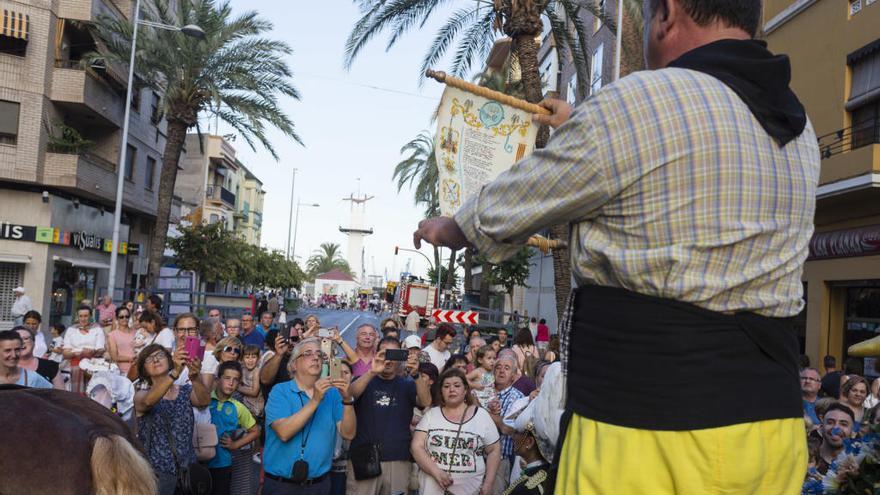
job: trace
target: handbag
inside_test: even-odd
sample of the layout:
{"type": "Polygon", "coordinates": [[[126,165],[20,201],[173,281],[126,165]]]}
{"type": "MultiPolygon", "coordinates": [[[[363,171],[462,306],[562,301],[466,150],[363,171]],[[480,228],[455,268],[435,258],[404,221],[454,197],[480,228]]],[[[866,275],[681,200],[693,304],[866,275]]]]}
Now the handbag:
{"type": "Polygon", "coordinates": [[[379,444],[373,443],[369,443],[349,450],[349,455],[355,478],[358,481],[376,478],[382,474],[381,459],[381,452],[379,444]]]}
{"type": "Polygon", "coordinates": [[[216,456],[216,447],[219,441],[215,424],[194,423],[193,436],[193,444],[198,461],[207,461],[216,456]]]}
{"type": "Polygon", "coordinates": [[[168,438],[173,460],[177,468],[177,493],[184,495],[208,495],[212,490],[212,480],[210,472],[207,468],[197,462],[184,466],[179,462],[176,452],[176,448],[173,436],[167,423],[167,418],[163,417],[163,428],[168,438]]]}

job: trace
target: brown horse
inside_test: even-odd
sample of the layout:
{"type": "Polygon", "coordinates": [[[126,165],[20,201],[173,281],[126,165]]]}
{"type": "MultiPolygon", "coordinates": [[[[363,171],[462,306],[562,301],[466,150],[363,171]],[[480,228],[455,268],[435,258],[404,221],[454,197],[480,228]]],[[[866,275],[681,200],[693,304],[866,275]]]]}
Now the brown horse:
{"type": "Polygon", "coordinates": [[[0,392],[0,495],[154,495],[157,491],[156,480],[150,465],[142,453],[142,447],[130,429],[116,415],[90,399],[70,392],[47,389],[34,389],[3,385],[0,392]]]}

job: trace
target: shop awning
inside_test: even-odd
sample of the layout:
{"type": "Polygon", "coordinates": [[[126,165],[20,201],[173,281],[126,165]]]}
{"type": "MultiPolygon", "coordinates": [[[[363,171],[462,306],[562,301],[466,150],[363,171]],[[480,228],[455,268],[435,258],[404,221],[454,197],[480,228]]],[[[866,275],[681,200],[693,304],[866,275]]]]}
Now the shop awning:
{"type": "Polygon", "coordinates": [[[25,264],[31,262],[31,257],[28,255],[10,254],[4,253],[0,253],[0,262],[8,263],[12,263],[25,264]]]}
{"type": "Polygon", "coordinates": [[[4,8],[2,22],[0,22],[0,35],[20,39],[24,41],[28,39],[29,16],[4,8]]]}
{"type": "Polygon", "coordinates": [[[62,262],[67,263],[73,266],[85,268],[104,269],[109,269],[110,267],[108,263],[104,263],[95,261],[68,257],[58,256],[53,256],[53,260],[62,262]]]}

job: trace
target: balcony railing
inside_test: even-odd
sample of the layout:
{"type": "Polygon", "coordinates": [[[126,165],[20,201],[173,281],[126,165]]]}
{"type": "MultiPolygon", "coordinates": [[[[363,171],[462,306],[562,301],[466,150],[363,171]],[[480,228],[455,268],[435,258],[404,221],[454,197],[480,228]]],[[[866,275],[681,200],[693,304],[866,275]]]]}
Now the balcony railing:
{"type": "Polygon", "coordinates": [[[843,129],[818,137],[819,146],[822,158],[826,159],[837,154],[851,151],[866,146],[873,144],[880,144],[880,119],[876,119],[860,123],[848,128],[843,129]]]}
{"type": "Polygon", "coordinates": [[[206,189],[206,197],[209,199],[220,201],[226,204],[232,208],[235,208],[236,195],[222,186],[212,186],[208,185],[206,189]]]}
{"type": "Polygon", "coordinates": [[[70,146],[62,144],[57,144],[49,143],[47,146],[47,152],[51,153],[71,155],[78,155],[81,159],[105,169],[108,171],[115,173],[116,169],[116,164],[112,161],[85,150],[78,147],[70,146]]]}

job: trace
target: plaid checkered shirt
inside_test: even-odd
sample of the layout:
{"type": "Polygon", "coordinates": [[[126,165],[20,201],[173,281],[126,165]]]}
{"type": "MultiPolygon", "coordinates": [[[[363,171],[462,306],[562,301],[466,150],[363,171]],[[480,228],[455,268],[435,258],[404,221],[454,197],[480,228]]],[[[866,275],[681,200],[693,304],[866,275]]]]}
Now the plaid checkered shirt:
{"type": "MultiPolygon", "coordinates": [[[[504,418],[511,413],[510,408],[517,400],[524,397],[523,393],[511,385],[504,390],[498,393],[498,397],[501,404],[501,417],[504,418]]],[[[501,453],[503,459],[513,460],[515,456],[513,441],[512,435],[501,435],[501,453]]]]}
{"type": "MultiPolygon", "coordinates": [[[[803,307],[801,276],[811,236],[821,158],[811,123],[798,138],[781,148],[763,128],[736,93],[715,77],[691,70],[674,68],[634,73],[605,88],[575,108],[568,121],[553,133],[547,146],[526,157],[466,201],[454,217],[471,243],[492,262],[501,261],[522,248],[529,236],[552,225],[570,223],[569,249],[572,271],[577,284],[593,284],[626,289],[647,295],[687,302],[714,311],[728,313],[748,311],[776,318],[796,315],[803,307]]],[[[567,362],[567,330],[570,312],[559,322],[563,341],[562,361],[567,362]]]]}

